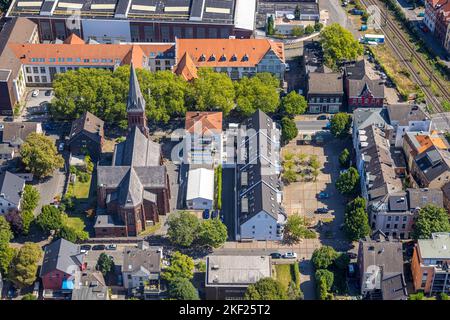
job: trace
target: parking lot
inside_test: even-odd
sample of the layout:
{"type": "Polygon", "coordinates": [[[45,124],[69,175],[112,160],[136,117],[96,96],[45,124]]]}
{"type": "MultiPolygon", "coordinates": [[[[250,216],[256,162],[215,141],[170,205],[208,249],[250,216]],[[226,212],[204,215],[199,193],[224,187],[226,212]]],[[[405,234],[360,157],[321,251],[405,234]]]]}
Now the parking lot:
{"type": "Polygon", "coordinates": [[[54,96],[53,92],[51,88],[31,88],[27,93],[25,101],[25,106],[22,110],[21,115],[16,118],[16,121],[39,121],[41,122],[47,120],[47,106],[48,104],[54,96]],[[39,92],[34,96],[33,91],[39,92]]]}

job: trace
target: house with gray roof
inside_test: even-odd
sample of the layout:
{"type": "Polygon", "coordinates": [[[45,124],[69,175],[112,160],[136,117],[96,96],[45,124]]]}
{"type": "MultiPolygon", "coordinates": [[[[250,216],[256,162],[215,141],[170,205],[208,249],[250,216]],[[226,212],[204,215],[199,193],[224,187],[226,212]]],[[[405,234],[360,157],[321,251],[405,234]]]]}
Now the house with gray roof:
{"type": "Polygon", "coordinates": [[[263,255],[259,256],[246,256],[244,260],[242,256],[233,256],[209,255],[206,260],[205,288],[207,300],[242,299],[249,285],[256,283],[259,279],[267,278],[272,276],[272,269],[270,256],[263,255]]]}
{"type": "Polygon", "coordinates": [[[443,208],[443,193],[440,189],[416,188],[408,188],[407,190],[388,194],[383,197],[370,202],[368,208],[370,224],[373,230],[380,230],[386,235],[394,238],[407,239],[411,238],[413,227],[419,213],[420,209],[428,204],[432,204],[440,208],[443,208]]]}
{"type": "Polygon", "coordinates": [[[312,72],[308,74],[308,84],[307,93],[308,111],[311,113],[336,113],[340,111],[342,106],[344,94],[343,87],[343,77],[341,73],[330,73],[312,72]]]}
{"type": "Polygon", "coordinates": [[[170,195],[170,189],[166,167],[163,165],[160,145],[148,139],[148,132],[145,114],[145,101],[141,93],[133,65],[131,65],[129,95],[127,101],[128,123],[129,130],[125,141],[116,145],[111,166],[97,166],[98,204],[100,208],[106,209],[106,213],[113,217],[107,220],[103,217],[98,216],[94,228],[97,237],[122,236],[136,236],[148,226],[153,225],[159,221],[159,214],[164,215],[170,211],[169,199],[170,195]],[[111,227],[107,225],[113,225],[118,227],[111,227]]]}
{"type": "Polygon", "coordinates": [[[449,149],[442,149],[433,145],[426,150],[415,157],[411,169],[412,175],[418,184],[422,187],[437,188],[441,188],[446,184],[450,182],[450,153],[449,149]]]}
{"type": "Polygon", "coordinates": [[[390,138],[391,144],[394,144],[395,147],[400,148],[403,146],[403,138],[407,132],[428,132],[431,127],[431,121],[419,105],[404,103],[402,104],[387,105],[386,108],[389,122],[394,131],[390,138]]]}
{"type": "Polygon", "coordinates": [[[84,253],[81,252],[80,246],[59,237],[59,239],[49,244],[45,248],[43,262],[40,271],[40,278],[41,278],[44,290],[44,296],[51,296],[58,292],[71,292],[75,285],[75,281],[77,272],[86,270],[86,265],[84,261],[84,253]]]}
{"type": "Polygon", "coordinates": [[[249,118],[242,123],[240,133],[237,138],[237,182],[236,189],[238,193],[236,219],[238,227],[236,238],[240,240],[280,240],[286,219],[286,215],[282,204],[282,183],[280,179],[280,130],[275,122],[259,109],[249,118]]]}
{"type": "Polygon", "coordinates": [[[134,296],[141,295],[145,298],[157,297],[163,290],[160,281],[160,277],[163,254],[163,247],[151,247],[143,241],[139,242],[137,247],[125,247],[123,253],[124,258],[122,267],[122,271],[124,288],[128,290],[128,292],[134,296]]]}
{"type": "Polygon", "coordinates": [[[368,237],[359,241],[358,254],[358,263],[361,292],[362,296],[366,299],[377,300],[384,300],[388,299],[403,300],[407,300],[407,293],[403,270],[404,266],[402,246],[402,243],[387,236],[382,232],[378,230],[373,234],[372,239],[368,237]]]}
{"type": "Polygon", "coordinates": [[[71,294],[71,300],[109,300],[108,286],[106,285],[104,277],[100,271],[94,271],[86,270],[81,272],[80,271],[80,276],[76,279],[74,287],[71,294]]]}
{"type": "Polygon", "coordinates": [[[81,117],[73,121],[69,137],[68,144],[72,155],[82,155],[89,154],[92,159],[98,160],[102,151],[102,147],[104,142],[104,122],[100,119],[91,113],[86,111],[81,117]]]}
{"type": "Polygon", "coordinates": [[[8,171],[6,171],[0,174],[0,215],[4,215],[10,210],[20,210],[21,206],[21,201],[25,184],[25,180],[22,178],[8,171]]]}
{"type": "Polygon", "coordinates": [[[344,75],[344,89],[347,101],[349,112],[361,107],[366,108],[383,107],[385,95],[384,90],[384,84],[382,80],[369,78],[366,71],[366,64],[365,60],[361,60],[352,65],[345,66],[344,75]]]}

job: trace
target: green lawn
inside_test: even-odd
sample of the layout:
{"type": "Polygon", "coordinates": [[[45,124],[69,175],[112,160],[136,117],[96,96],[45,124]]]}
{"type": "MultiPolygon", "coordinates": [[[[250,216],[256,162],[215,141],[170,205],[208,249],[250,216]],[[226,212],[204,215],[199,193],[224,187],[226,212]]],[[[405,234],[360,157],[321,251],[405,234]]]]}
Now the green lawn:
{"type": "Polygon", "coordinates": [[[138,235],[141,236],[146,236],[154,233],[161,228],[161,223],[159,222],[152,226],[146,227],[147,228],[138,235]]]}
{"type": "Polygon", "coordinates": [[[82,218],[78,217],[73,217],[65,216],[65,223],[70,227],[78,231],[84,231],[85,227],[85,224],[82,218]]]}
{"type": "Polygon", "coordinates": [[[74,184],[69,184],[68,190],[68,194],[72,194],[76,199],[87,199],[89,196],[90,187],[92,178],[90,177],[88,181],[84,183],[81,182],[77,180],[74,184]]]}
{"type": "Polygon", "coordinates": [[[289,285],[289,284],[293,279],[292,280],[291,269],[291,265],[289,264],[277,264],[279,265],[275,265],[276,275],[276,279],[281,282],[284,286],[286,289],[289,285]]]}

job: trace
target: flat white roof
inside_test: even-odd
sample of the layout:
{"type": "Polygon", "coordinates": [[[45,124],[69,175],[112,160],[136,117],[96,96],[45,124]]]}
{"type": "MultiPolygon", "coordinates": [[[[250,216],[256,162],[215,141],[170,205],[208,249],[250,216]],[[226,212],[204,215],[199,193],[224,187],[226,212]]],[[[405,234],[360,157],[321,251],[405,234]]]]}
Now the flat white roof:
{"type": "Polygon", "coordinates": [[[214,171],[210,169],[202,168],[198,168],[189,171],[188,176],[188,182],[186,200],[190,200],[194,199],[199,198],[210,200],[214,200],[214,171]]]}
{"type": "Polygon", "coordinates": [[[248,30],[252,30],[254,29],[256,10],[256,0],[236,0],[235,17],[235,27],[241,29],[248,30]]]}

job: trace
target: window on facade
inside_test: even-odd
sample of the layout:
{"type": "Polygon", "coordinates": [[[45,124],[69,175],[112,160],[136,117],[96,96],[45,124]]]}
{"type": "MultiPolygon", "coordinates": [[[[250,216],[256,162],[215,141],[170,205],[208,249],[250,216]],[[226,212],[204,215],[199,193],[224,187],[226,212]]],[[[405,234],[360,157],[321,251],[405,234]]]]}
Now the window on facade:
{"type": "Polygon", "coordinates": [[[37,67],[33,67],[33,73],[39,73],[39,68],[37,67]]]}
{"type": "Polygon", "coordinates": [[[41,79],[43,83],[47,83],[47,77],[45,76],[41,76],[41,79]]]}
{"type": "Polygon", "coordinates": [[[193,28],[191,27],[186,27],[185,30],[185,38],[193,38],[193,28]]]}
{"type": "Polygon", "coordinates": [[[390,221],[392,220],[392,217],[390,216],[389,215],[387,220],[390,221]]]}
{"type": "Polygon", "coordinates": [[[168,26],[162,26],[161,29],[161,33],[162,41],[165,42],[169,42],[170,40],[170,31],[168,26]]]}
{"type": "Polygon", "coordinates": [[[394,229],[397,229],[398,228],[398,224],[394,224],[394,229]]]}
{"type": "Polygon", "coordinates": [[[148,42],[152,42],[154,38],[154,27],[152,26],[144,26],[144,33],[145,41],[148,42]]]}
{"type": "Polygon", "coordinates": [[[26,73],[31,73],[31,68],[30,67],[26,67],[26,69],[25,67],[26,73]]]}
{"type": "Polygon", "coordinates": [[[170,66],[170,60],[165,60],[165,64],[166,66],[170,66]]]}
{"type": "Polygon", "coordinates": [[[201,27],[200,27],[198,28],[197,29],[197,38],[204,38],[206,37],[205,28],[201,27]]]}
{"type": "Polygon", "coordinates": [[[130,25],[130,29],[131,37],[132,42],[138,42],[139,40],[139,29],[138,25],[130,25]]]}
{"type": "Polygon", "coordinates": [[[390,228],[390,224],[386,224],[386,228],[390,229],[388,228],[390,228]]]}
{"type": "Polygon", "coordinates": [[[40,77],[39,76],[35,76],[34,79],[36,83],[39,83],[40,81],[40,77]]]}
{"type": "Polygon", "coordinates": [[[395,219],[395,221],[399,221],[399,216],[396,216],[395,219]]]}
{"type": "Polygon", "coordinates": [[[27,76],[27,82],[33,82],[33,80],[32,76],[27,76]]]}

